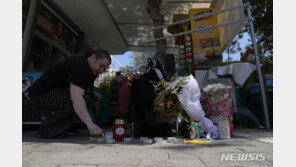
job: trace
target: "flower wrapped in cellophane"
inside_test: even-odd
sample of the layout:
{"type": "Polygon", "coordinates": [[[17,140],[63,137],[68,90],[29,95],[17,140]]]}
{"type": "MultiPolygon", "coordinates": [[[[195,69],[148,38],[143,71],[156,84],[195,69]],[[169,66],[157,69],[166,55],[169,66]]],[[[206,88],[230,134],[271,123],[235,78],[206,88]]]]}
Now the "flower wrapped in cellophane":
{"type": "Polygon", "coordinates": [[[233,90],[231,86],[227,86],[223,84],[219,83],[215,83],[217,84],[208,84],[203,90],[203,104],[204,108],[206,111],[206,113],[209,117],[214,123],[215,124],[217,124],[219,120],[219,117],[226,117],[230,118],[232,114],[232,92],[233,90]]]}
{"type": "Polygon", "coordinates": [[[176,77],[164,91],[165,92],[170,92],[176,94],[182,106],[183,110],[185,110],[189,117],[199,122],[201,129],[201,135],[203,135],[205,131],[207,138],[218,138],[219,134],[218,128],[214,125],[212,121],[205,117],[205,115],[204,111],[200,102],[201,92],[198,84],[195,78],[191,75],[187,76],[179,77],[176,77]]]}

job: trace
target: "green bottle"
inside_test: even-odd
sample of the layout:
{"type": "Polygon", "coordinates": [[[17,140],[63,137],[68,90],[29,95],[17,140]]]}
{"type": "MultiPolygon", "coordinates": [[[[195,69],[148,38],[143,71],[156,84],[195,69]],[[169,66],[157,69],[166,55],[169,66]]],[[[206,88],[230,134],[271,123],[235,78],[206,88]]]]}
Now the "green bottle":
{"type": "Polygon", "coordinates": [[[191,140],[196,139],[200,139],[199,128],[199,124],[196,122],[191,122],[190,127],[190,139],[193,139],[191,140]]]}

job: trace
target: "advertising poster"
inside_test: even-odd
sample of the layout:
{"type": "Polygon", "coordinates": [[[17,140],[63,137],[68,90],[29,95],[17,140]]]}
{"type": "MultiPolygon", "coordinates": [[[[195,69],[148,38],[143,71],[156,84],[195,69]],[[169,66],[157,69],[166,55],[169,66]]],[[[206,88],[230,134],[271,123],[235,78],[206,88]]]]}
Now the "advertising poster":
{"type": "MultiPolygon", "coordinates": [[[[214,58],[221,57],[222,53],[222,49],[221,49],[219,29],[215,27],[215,29],[206,30],[193,33],[192,34],[192,42],[195,66],[196,66],[208,59],[214,58]]],[[[211,16],[193,20],[190,22],[191,26],[191,30],[199,28],[201,28],[217,24],[217,15],[213,15],[215,16],[211,16]]],[[[190,18],[195,17],[202,14],[213,12],[217,9],[214,8],[205,8],[201,9],[190,9],[189,12],[189,16],[190,18]]]]}

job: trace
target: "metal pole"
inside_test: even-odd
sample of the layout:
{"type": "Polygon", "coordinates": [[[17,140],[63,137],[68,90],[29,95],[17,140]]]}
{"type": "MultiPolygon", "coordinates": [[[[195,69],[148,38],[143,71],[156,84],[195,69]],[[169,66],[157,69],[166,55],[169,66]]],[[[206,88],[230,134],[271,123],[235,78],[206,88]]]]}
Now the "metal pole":
{"type": "MultiPolygon", "coordinates": [[[[259,80],[261,91],[261,95],[263,103],[263,107],[264,111],[265,119],[266,130],[270,131],[270,124],[268,110],[266,99],[266,96],[264,87],[262,74],[260,64],[259,54],[258,52],[257,43],[255,37],[255,33],[254,29],[253,20],[250,20],[249,23],[250,23],[251,35],[252,40],[254,47],[256,62],[257,70],[259,78],[259,80]]],[[[249,18],[252,18],[251,11],[250,7],[247,7],[247,10],[249,18]]],[[[248,3],[248,0],[247,1],[248,3]]]]}
{"type": "Polygon", "coordinates": [[[22,65],[23,65],[22,69],[25,70],[26,68],[27,63],[29,60],[30,54],[28,54],[28,52],[30,49],[31,44],[33,36],[33,33],[36,22],[37,17],[41,0],[31,0],[28,14],[25,28],[23,37],[22,52],[22,65]]]}
{"type": "Polygon", "coordinates": [[[123,66],[114,56],[110,56],[118,63],[119,66],[120,64],[120,67],[124,67],[123,66]]]}
{"type": "Polygon", "coordinates": [[[198,32],[211,29],[220,27],[225,26],[226,26],[239,23],[242,22],[251,20],[251,18],[245,17],[247,18],[237,19],[239,20],[234,20],[215,25],[207,26],[203,28],[198,28],[188,31],[175,34],[168,36],[161,37],[153,40],[141,42],[139,43],[144,44],[149,43],[165,39],[170,38],[176,37],[178,36],[182,36],[186,34],[195,33],[193,32],[198,32]]]}
{"type": "MultiPolygon", "coordinates": [[[[249,6],[250,4],[248,3],[247,3],[233,7],[228,8],[221,10],[220,10],[213,12],[202,14],[199,15],[194,17],[185,19],[183,20],[177,21],[173,23],[168,24],[156,27],[151,28],[146,31],[146,35],[149,35],[149,32],[155,30],[171,26],[180,24],[188,22],[192,20],[195,20],[200,18],[204,18],[210,16],[216,15],[222,13],[228,12],[229,11],[236,10],[240,8],[244,8],[249,6]]],[[[148,36],[147,37],[148,39],[148,36]]]]}

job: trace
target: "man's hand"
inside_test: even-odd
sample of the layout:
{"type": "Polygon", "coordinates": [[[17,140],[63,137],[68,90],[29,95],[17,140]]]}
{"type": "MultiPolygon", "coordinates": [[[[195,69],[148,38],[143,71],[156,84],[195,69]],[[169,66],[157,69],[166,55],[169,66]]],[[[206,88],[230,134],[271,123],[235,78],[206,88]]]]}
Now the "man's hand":
{"type": "Polygon", "coordinates": [[[93,123],[89,123],[91,124],[87,124],[87,127],[92,137],[93,136],[97,136],[104,133],[103,132],[103,131],[100,127],[93,123]]]}
{"type": "Polygon", "coordinates": [[[102,99],[101,94],[95,91],[93,91],[94,94],[96,99],[99,100],[101,100],[102,99]]]}
{"type": "Polygon", "coordinates": [[[84,99],[83,96],[85,92],[83,89],[71,83],[70,86],[70,88],[71,98],[73,102],[73,106],[75,111],[79,117],[87,126],[88,130],[89,130],[91,135],[98,135],[102,133],[103,133],[102,129],[95,124],[93,122],[91,117],[89,113],[84,99]]]}

